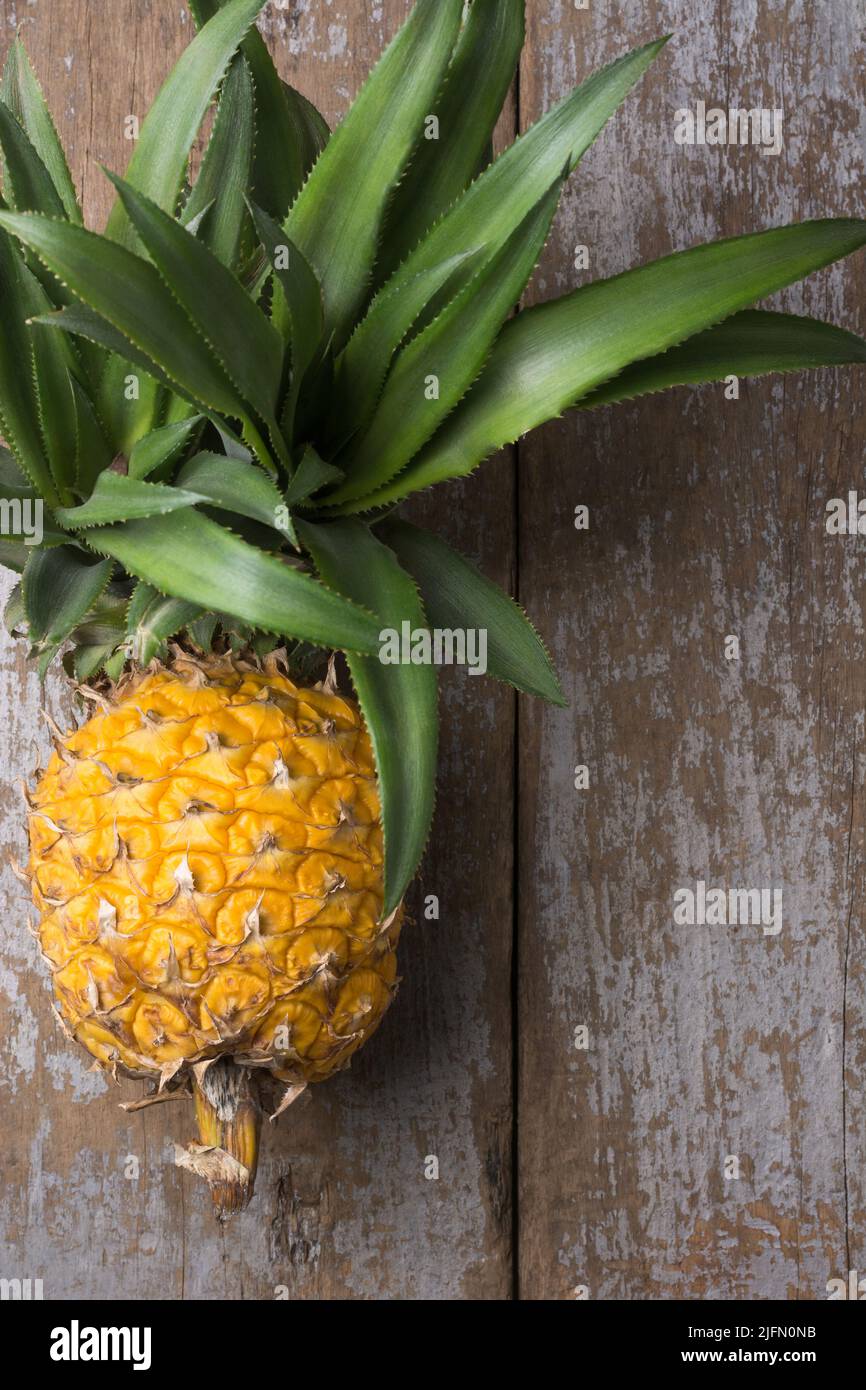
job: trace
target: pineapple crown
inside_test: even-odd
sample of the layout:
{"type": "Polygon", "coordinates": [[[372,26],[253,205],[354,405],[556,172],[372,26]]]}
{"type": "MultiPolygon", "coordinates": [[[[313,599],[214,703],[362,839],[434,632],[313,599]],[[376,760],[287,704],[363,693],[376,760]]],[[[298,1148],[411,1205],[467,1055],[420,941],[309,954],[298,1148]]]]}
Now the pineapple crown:
{"type": "Polygon", "coordinates": [[[386,913],[394,909],[416,869],[433,813],[438,682],[433,665],[379,660],[383,631],[484,630],[489,672],[520,690],[563,704],[560,686],[541,641],[519,608],[440,538],[398,517],[397,505],[416,491],[470,473],[496,450],[570,408],[589,409],[680,384],[866,360],[866,342],[836,326],[748,306],[864,244],[866,222],[818,220],[692,248],[512,316],[544,249],[565,180],[667,40],[640,47],[588,79],[496,159],[490,155],[491,136],[517,64],[524,37],[524,0],[420,0],[333,135],[312,104],[281,80],[254,23],[266,0],[190,0],[198,33],[166,81],[139,134],[104,235],[87,230],[60,142],[23,46],[12,44],[0,91],[0,140],[5,172],[0,228],[0,290],[5,312],[0,357],[0,505],[4,523],[0,562],[22,575],[6,613],[13,631],[25,630],[42,675],[57,654],[77,680],[118,679],[129,660],[146,666],[177,636],[204,650],[220,644],[266,652],[285,640],[299,669],[334,649],[344,651],[377,756],[386,847],[386,913]],[[213,106],[216,118],[197,180],[190,182],[190,153],[213,106]]]}

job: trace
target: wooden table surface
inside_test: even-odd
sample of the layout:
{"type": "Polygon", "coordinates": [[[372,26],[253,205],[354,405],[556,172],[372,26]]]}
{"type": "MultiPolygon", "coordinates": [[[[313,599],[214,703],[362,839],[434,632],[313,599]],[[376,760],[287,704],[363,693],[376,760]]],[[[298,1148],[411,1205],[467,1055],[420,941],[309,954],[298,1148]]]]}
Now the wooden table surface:
{"type": "MultiPolygon", "coordinates": [[[[171,1164],[172,1142],[192,1138],[191,1114],[180,1104],[126,1116],[116,1105],[137,1086],[112,1087],[53,1024],[46,978],[27,930],[26,891],[3,869],[0,1278],[42,1278],[45,1298],[254,1299],[822,1299],[829,1279],[866,1267],[866,936],[863,907],[864,539],[825,534],[825,503],[863,485],[866,377],[842,371],[743,384],[737,401],[711,385],[554,423],[468,480],[415,507],[518,595],[550,643],[571,704],[555,712],[466,676],[445,681],[443,756],[435,836],[415,889],[416,919],[402,950],[403,989],[381,1032],[349,1072],[297,1105],[268,1134],[253,1207],[224,1232],[215,1226],[206,1190],[171,1164]],[[697,884],[784,888],[783,929],[674,926],[673,893],[697,884]],[[426,922],[418,907],[429,893],[440,901],[439,921],[426,922]],[[589,506],[589,530],[574,528],[577,506],[589,506]],[[575,767],[589,768],[589,788],[575,789],[575,767]],[[726,659],[727,637],[739,637],[740,660],[726,659]]],[[[503,135],[527,126],[594,68],[667,30],[675,37],[573,177],[531,295],[542,298],[696,242],[817,215],[864,215],[865,0],[588,0],[527,0],[528,42],[503,135]],[[784,150],[676,145],[673,113],[697,103],[785,109],[784,150]],[[588,247],[590,272],[574,269],[576,246],[588,247]]],[[[57,118],[92,225],[102,224],[110,194],[98,165],[125,166],[124,117],[143,114],[192,28],[179,0],[0,0],[3,40],[21,31],[57,118]]],[[[284,75],[336,121],[408,7],[407,0],[285,0],[260,21],[284,75]]],[[[39,688],[18,647],[2,639],[4,847],[24,856],[19,780],[47,746],[39,688]]],[[[866,332],[866,260],[861,257],[779,297],[779,304],[866,332]]],[[[72,704],[55,676],[43,701],[57,719],[69,719],[72,704]]]]}

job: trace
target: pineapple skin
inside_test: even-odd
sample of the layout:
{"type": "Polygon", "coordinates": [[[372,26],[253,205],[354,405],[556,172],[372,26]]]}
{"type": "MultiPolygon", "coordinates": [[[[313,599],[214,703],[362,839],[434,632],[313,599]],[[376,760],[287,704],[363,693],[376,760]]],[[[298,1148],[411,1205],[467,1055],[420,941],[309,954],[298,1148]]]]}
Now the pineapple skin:
{"type": "Polygon", "coordinates": [[[396,991],[396,950],[402,911],[383,923],[383,844],[374,760],[357,705],[325,689],[299,689],[272,658],[256,666],[229,658],[179,659],[131,679],[78,731],[55,740],[55,751],[30,800],[30,873],[41,951],[51,968],[60,1019],[104,1068],[165,1083],[202,1061],[227,1055],[294,1088],[325,1079],[340,1069],[375,1030],[396,991]]]}

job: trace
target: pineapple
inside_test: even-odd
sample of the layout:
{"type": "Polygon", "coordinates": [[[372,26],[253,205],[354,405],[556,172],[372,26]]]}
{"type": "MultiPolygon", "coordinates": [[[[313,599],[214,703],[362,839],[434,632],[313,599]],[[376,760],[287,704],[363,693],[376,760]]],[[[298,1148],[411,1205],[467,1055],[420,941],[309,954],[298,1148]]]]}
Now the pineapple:
{"type": "Polygon", "coordinates": [[[56,741],[56,750],[31,800],[31,870],[42,954],[51,966],[61,1021],[104,1067],[157,1081],[157,1095],[182,1071],[192,1072],[205,1146],[181,1160],[219,1179],[219,1206],[230,1209],[245,1197],[255,1166],[256,1108],[232,1136],[220,1119],[219,1089],[244,1083],[243,1068],[261,1068],[292,1097],[341,1068],[381,1020],[395,986],[399,911],[382,920],[382,842],[374,762],[358,708],[326,687],[301,691],[288,677],[276,653],[257,664],[234,657],[194,659],[179,653],[168,668],[132,675],[79,731],[56,741]]]}
{"type": "Polygon", "coordinates": [[[12,45],[0,92],[4,195],[1,213],[0,506],[5,524],[0,561],[20,575],[6,611],[10,630],[26,637],[41,676],[59,659],[81,697],[84,721],[71,733],[53,728],[54,754],[29,796],[30,884],[61,1025],[104,1069],[150,1082],[140,1105],[191,1095],[200,1135],[177,1159],[207,1179],[221,1217],[241,1209],[252,1196],[261,1113],[283,1111],[306,1086],[342,1068],[376,1028],[396,990],[396,949],[403,909],[431,824],[436,770],[437,674],[431,663],[385,661],[389,633],[484,630],[490,674],[527,694],[565,703],[545,646],[520,609],[441,539],[401,518],[399,505],[418,490],[471,472],[494,451],[569,408],[590,409],[675,385],[866,360],[866,342],[835,326],[749,306],[866,243],[866,223],[825,219],[697,247],[512,316],[540,259],[565,180],[666,40],[636,50],[586,81],[491,164],[488,144],[523,45],[523,0],[419,0],[337,131],[279,77],[254,22],[265,0],[192,0],[198,31],[145,120],[104,234],[87,230],[56,132],[21,43],[12,45]],[[190,153],[212,108],[213,130],[194,183],[190,153]]]}

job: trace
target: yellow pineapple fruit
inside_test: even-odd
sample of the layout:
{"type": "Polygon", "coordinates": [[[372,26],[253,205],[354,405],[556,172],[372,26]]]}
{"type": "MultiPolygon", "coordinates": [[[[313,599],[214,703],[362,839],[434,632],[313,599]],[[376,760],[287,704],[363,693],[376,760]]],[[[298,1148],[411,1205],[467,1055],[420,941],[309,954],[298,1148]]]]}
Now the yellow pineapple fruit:
{"type": "Polygon", "coordinates": [[[30,870],[42,954],[51,966],[59,1013],[70,1032],[104,1067],[154,1079],[160,1089],[190,1084],[195,1090],[203,1146],[187,1151],[184,1161],[211,1179],[219,1208],[232,1211],[249,1197],[254,1174],[261,1077],[284,1083],[286,1099],[340,1069],[377,1027],[395,991],[399,912],[383,922],[383,853],[376,778],[370,745],[356,705],[325,688],[298,689],[272,655],[261,666],[229,657],[198,660],[178,655],[170,666],[129,678],[82,728],[55,741],[55,750],[30,802],[30,870]]]}

